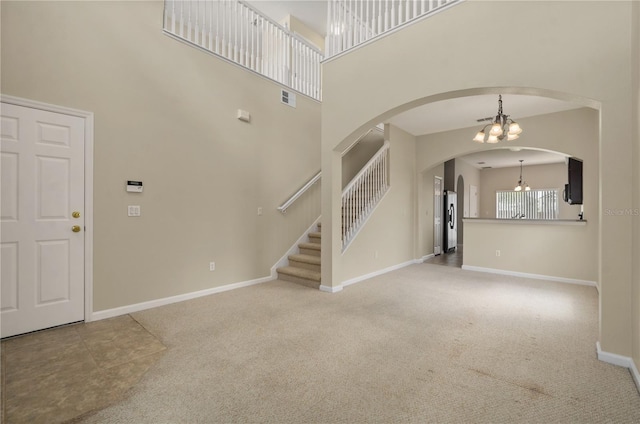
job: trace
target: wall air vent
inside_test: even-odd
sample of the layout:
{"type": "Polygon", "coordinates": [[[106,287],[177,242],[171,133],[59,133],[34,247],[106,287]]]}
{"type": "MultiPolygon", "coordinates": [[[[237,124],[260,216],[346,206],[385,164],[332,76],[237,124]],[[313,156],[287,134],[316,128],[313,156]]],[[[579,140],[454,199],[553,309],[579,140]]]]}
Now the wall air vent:
{"type": "Polygon", "coordinates": [[[487,169],[491,169],[493,167],[489,166],[486,166],[481,168],[483,170],[487,169]]]}
{"type": "Polygon", "coordinates": [[[294,108],[296,107],[296,94],[286,90],[282,89],[281,92],[281,102],[294,108]]]}
{"type": "Polygon", "coordinates": [[[478,124],[479,123],[489,121],[491,121],[495,118],[493,117],[485,117],[487,118],[483,118],[477,119],[478,124]]]}

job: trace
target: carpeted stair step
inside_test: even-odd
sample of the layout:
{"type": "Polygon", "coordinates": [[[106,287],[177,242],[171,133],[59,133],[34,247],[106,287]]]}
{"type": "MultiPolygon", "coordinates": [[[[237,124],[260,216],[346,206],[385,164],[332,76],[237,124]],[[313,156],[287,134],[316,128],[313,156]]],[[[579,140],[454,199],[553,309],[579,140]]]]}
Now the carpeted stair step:
{"type": "Polygon", "coordinates": [[[318,243],[300,243],[298,246],[301,254],[320,257],[321,255],[321,245],[318,243]]]}
{"type": "Polygon", "coordinates": [[[289,265],[294,267],[306,269],[317,272],[321,272],[321,258],[317,256],[306,255],[302,254],[296,254],[288,256],[289,265]]]}
{"type": "Polygon", "coordinates": [[[308,234],[309,240],[312,243],[316,243],[320,244],[321,242],[321,232],[311,232],[308,234]]]}
{"type": "Polygon", "coordinates": [[[307,286],[312,288],[319,289],[320,285],[321,276],[320,272],[313,271],[306,269],[289,266],[285,266],[277,269],[279,279],[281,280],[288,281],[307,286]]]}

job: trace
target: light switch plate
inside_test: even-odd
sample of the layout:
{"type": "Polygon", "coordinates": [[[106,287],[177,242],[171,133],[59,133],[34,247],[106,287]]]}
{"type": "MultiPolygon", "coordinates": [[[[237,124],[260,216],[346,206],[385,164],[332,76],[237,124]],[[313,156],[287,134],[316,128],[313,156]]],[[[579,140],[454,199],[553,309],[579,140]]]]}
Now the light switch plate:
{"type": "Polygon", "coordinates": [[[131,217],[139,217],[141,214],[141,209],[139,205],[129,205],[128,208],[128,216],[131,217]]]}

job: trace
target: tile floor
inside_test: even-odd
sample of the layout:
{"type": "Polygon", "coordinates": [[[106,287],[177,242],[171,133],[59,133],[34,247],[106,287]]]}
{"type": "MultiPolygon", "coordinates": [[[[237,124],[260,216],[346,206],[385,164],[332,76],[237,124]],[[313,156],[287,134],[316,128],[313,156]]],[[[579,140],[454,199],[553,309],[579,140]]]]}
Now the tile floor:
{"type": "Polygon", "coordinates": [[[459,245],[454,252],[448,253],[443,253],[437,256],[435,256],[426,260],[425,263],[441,265],[461,268],[463,263],[463,255],[462,246],[459,245]]]}
{"type": "Polygon", "coordinates": [[[89,323],[82,323],[42,331],[2,341],[1,345],[2,375],[2,423],[61,423],[113,403],[122,398],[125,394],[164,353],[166,348],[159,340],[128,315],[89,323]]]}

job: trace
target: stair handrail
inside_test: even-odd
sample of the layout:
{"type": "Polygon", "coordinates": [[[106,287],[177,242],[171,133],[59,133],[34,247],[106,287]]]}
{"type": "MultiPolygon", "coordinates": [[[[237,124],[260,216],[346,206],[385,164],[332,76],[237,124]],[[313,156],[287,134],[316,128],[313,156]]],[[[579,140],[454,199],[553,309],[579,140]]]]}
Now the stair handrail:
{"type": "Polygon", "coordinates": [[[356,184],[361,177],[366,173],[368,169],[373,163],[377,161],[378,158],[388,150],[390,144],[388,140],[385,141],[378,151],[371,158],[345,187],[342,192],[342,196],[343,195],[356,184]]]}
{"type": "Polygon", "coordinates": [[[321,179],[321,171],[318,171],[313,177],[284,203],[281,206],[277,207],[277,210],[286,215],[286,210],[300,197],[312,186],[319,180],[321,179]]]}

